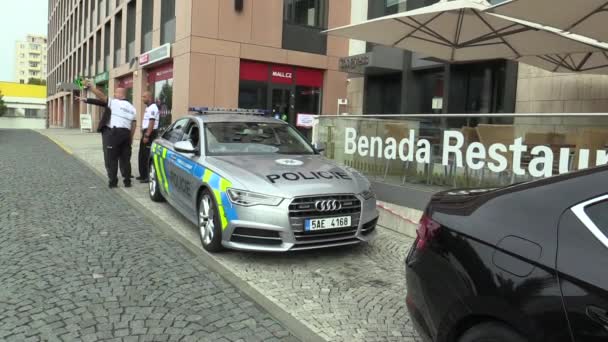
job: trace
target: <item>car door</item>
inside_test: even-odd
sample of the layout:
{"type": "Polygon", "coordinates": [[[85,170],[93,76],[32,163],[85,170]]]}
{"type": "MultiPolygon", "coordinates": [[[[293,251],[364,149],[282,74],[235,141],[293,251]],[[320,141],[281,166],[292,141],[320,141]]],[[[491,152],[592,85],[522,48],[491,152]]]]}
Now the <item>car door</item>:
{"type": "Polygon", "coordinates": [[[184,130],[190,119],[185,118],[177,121],[164,133],[160,142],[161,148],[155,151],[156,156],[154,162],[156,166],[157,162],[156,170],[158,181],[160,185],[161,191],[166,199],[175,206],[177,197],[174,195],[175,181],[171,174],[174,173],[174,165],[173,161],[175,153],[174,148],[175,143],[182,140],[184,134],[184,130]]]}
{"type": "Polygon", "coordinates": [[[575,205],[563,214],[559,226],[559,241],[557,265],[564,305],[570,324],[574,341],[579,342],[591,342],[608,341],[608,194],[575,205]]]}
{"type": "Polygon", "coordinates": [[[202,181],[195,176],[199,170],[197,170],[198,166],[197,160],[200,155],[200,129],[196,120],[190,120],[184,128],[184,133],[180,141],[189,141],[196,149],[195,153],[184,153],[175,151],[171,157],[171,177],[173,181],[175,191],[174,192],[176,202],[179,202],[180,210],[189,217],[195,213],[196,204],[195,201],[195,193],[202,181]]]}

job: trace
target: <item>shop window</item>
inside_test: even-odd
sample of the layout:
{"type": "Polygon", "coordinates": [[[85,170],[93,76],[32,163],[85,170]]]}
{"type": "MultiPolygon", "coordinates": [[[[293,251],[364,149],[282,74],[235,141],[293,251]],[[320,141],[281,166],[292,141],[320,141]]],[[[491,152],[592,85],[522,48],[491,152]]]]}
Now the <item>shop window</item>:
{"type": "Polygon", "coordinates": [[[261,109],[267,107],[267,102],[268,88],[267,83],[251,81],[241,81],[239,88],[239,108],[254,109],[261,109]]]}
{"type": "Polygon", "coordinates": [[[321,88],[302,86],[297,86],[296,89],[295,103],[295,107],[296,113],[311,114],[319,114],[321,106],[321,88]]]}
{"type": "Polygon", "coordinates": [[[148,79],[150,90],[153,94],[156,103],[159,109],[160,114],[159,127],[166,127],[170,125],[172,121],[172,106],[173,84],[173,64],[169,63],[161,66],[153,70],[149,71],[149,75],[148,79]]]}

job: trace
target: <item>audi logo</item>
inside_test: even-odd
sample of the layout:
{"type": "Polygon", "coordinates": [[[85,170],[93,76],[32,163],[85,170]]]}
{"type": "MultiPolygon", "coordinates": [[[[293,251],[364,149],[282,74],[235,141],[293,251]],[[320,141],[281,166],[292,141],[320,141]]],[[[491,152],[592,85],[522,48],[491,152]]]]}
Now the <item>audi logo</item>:
{"type": "Polygon", "coordinates": [[[317,211],[322,212],[338,211],[342,208],[342,204],[340,201],[336,200],[320,200],[315,202],[315,207],[317,211]]]}

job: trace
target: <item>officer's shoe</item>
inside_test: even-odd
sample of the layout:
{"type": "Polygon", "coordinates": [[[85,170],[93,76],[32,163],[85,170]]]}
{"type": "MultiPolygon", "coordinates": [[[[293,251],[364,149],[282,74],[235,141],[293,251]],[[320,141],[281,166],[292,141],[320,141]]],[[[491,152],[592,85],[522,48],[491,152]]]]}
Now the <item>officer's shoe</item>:
{"type": "Polygon", "coordinates": [[[110,182],[108,185],[110,189],[115,188],[119,187],[118,186],[118,184],[116,183],[110,182]]]}
{"type": "Polygon", "coordinates": [[[139,176],[135,178],[137,179],[135,180],[137,180],[141,181],[147,179],[145,177],[139,176]]]}
{"type": "Polygon", "coordinates": [[[125,183],[124,181],[124,185],[127,189],[128,188],[132,187],[132,185],[131,181],[126,181],[125,183]]]}
{"type": "Polygon", "coordinates": [[[140,183],[149,183],[149,179],[145,178],[144,178],[140,180],[140,183]]]}

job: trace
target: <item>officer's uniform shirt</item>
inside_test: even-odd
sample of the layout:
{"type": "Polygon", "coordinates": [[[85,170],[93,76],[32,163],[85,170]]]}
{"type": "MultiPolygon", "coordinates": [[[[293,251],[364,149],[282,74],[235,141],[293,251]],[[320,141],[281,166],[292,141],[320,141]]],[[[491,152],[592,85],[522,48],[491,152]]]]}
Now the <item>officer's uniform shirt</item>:
{"type": "Polygon", "coordinates": [[[136,120],[136,110],[134,106],[129,102],[125,100],[113,99],[108,96],[108,106],[111,111],[111,116],[110,121],[108,125],[111,128],[115,127],[118,128],[124,128],[131,129],[132,125],[132,122],[136,120]]]}
{"type": "Polygon", "coordinates": [[[159,110],[156,104],[154,103],[153,103],[146,107],[144,115],[142,122],[142,130],[143,130],[147,129],[149,125],[149,121],[154,118],[154,125],[153,129],[155,130],[158,129],[159,125],[160,117],[159,110]]]}

